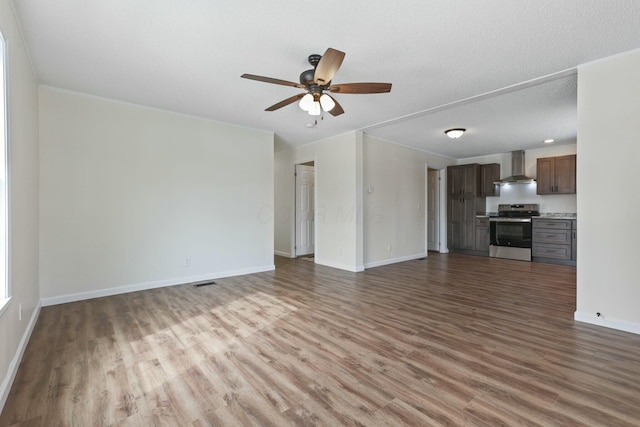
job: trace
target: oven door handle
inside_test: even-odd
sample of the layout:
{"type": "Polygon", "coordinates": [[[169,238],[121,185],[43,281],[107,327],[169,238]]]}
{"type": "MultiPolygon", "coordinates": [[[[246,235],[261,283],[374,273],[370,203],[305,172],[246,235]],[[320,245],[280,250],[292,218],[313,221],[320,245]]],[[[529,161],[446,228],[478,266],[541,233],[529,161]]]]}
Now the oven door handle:
{"type": "Polygon", "coordinates": [[[503,222],[522,223],[529,223],[531,222],[531,218],[495,218],[493,217],[488,219],[491,222],[503,222]]]}

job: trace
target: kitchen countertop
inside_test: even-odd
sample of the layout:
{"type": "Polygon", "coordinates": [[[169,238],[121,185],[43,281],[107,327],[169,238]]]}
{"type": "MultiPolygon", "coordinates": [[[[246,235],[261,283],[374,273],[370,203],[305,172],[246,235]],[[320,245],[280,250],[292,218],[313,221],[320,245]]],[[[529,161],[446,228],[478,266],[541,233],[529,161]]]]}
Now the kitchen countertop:
{"type": "MultiPolygon", "coordinates": [[[[566,213],[548,212],[546,213],[540,213],[540,215],[533,218],[548,219],[571,220],[577,219],[577,213],[566,213]]],[[[475,218],[484,218],[497,217],[499,213],[495,212],[485,212],[483,213],[477,213],[475,218]]]]}
{"type": "Polygon", "coordinates": [[[540,216],[539,216],[535,218],[546,219],[554,219],[569,220],[573,220],[577,219],[577,214],[575,213],[541,213],[540,216]]]}

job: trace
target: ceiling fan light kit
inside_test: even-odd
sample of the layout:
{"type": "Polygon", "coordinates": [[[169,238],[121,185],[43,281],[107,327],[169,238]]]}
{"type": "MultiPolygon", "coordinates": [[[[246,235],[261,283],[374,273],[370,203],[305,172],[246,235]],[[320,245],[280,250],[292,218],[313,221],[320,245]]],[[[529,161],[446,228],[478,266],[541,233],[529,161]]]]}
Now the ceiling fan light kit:
{"type": "Polygon", "coordinates": [[[310,93],[306,93],[301,99],[299,103],[299,107],[303,110],[308,112],[312,108],[314,101],[313,95],[310,94],[310,93]]]}
{"type": "Polygon", "coordinates": [[[297,101],[300,108],[313,116],[319,116],[324,111],[336,116],[345,112],[335,98],[323,91],[328,91],[333,93],[358,94],[388,93],[391,89],[391,83],[350,83],[333,85],[331,81],[343,62],[345,53],[329,47],[323,56],[315,54],[308,56],[308,61],[314,68],[300,73],[300,84],[288,81],[250,74],[244,74],[240,77],[253,80],[305,89],[307,92],[292,96],[265,109],[265,111],[274,111],[297,101]]]}
{"type": "Polygon", "coordinates": [[[320,103],[316,101],[314,101],[311,108],[308,110],[308,114],[313,116],[317,116],[321,115],[322,112],[320,103]]]}
{"type": "Polygon", "coordinates": [[[324,111],[332,111],[336,104],[333,98],[327,94],[322,94],[320,97],[319,101],[321,106],[324,111]]]}
{"type": "Polygon", "coordinates": [[[449,129],[444,132],[449,138],[456,139],[460,138],[466,131],[466,129],[462,128],[451,128],[453,129],[449,129]]]}

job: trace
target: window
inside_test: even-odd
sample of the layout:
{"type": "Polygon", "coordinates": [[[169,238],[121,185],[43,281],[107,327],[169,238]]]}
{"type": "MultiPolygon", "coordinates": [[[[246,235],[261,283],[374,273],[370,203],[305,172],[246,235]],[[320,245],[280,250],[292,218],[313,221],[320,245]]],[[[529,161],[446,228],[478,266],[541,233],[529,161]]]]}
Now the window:
{"type": "Polygon", "coordinates": [[[0,35],[0,139],[0,230],[0,314],[4,311],[9,300],[10,294],[7,257],[8,251],[8,217],[7,213],[8,189],[8,175],[7,138],[8,134],[7,123],[7,118],[6,75],[5,48],[5,41],[1,32],[0,35]]]}

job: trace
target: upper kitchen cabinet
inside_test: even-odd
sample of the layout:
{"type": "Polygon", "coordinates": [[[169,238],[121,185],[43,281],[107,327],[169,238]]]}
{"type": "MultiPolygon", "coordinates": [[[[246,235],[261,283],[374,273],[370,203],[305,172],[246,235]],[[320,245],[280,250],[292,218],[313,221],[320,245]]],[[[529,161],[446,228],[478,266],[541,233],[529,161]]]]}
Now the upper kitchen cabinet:
{"type": "Polygon", "coordinates": [[[576,155],[565,155],[565,156],[542,158],[537,159],[537,194],[541,195],[558,194],[576,194],[576,155]]]}
{"type": "Polygon", "coordinates": [[[500,180],[500,164],[496,163],[491,164],[485,164],[481,165],[481,177],[480,196],[483,197],[500,196],[500,186],[493,183],[500,180]]]}
{"type": "Polygon", "coordinates": [[[480,165],[476,164],[466,164],[468,165],[450,166],[447,168],[448,192],[451,197],[477,196],[480,191],[480,174],[481,170],[480,165]]]}

